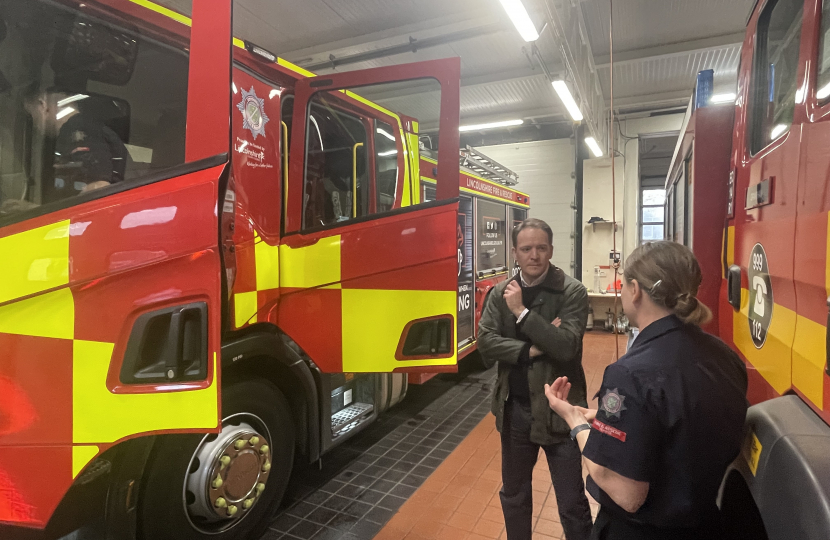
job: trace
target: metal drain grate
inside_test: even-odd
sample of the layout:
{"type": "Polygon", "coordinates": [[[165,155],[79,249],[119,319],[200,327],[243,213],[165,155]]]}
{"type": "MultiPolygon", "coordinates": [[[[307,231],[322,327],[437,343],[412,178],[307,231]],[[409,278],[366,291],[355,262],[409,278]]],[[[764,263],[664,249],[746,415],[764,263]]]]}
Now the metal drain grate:
{"type": "Polygon", "coordinates": [[[374,408],[372,404],[360,403],[355,403],[332,415],[331,424],[332,434],[335,435],[346,427],[353,423],[358,424],[361,416],[366,416],[372,413],[374,408]]]}

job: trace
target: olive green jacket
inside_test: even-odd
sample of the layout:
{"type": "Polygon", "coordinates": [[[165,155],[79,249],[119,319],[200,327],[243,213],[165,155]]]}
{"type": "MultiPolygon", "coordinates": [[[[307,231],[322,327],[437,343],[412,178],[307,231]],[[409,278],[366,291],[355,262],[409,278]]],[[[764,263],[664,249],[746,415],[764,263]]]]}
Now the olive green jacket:
{"type": "MultiPolygon", "coordinates": [[[[552,265],[532,306],[525,306],[530,310],[522,325],[522,331],[544,355],[535,358],[528,370],[529,391],[532,417],[530,441],[542,445],[561,441],[569,434],[569,428],[565,421],[550,409],[543,386],[551,383],[558,377],[565,376],[573,384],[567,401],[586,408],[586,381],[582,365],[582,341],[586,327],[589,306],[587,292],[583,284],[552,265]],[[561,318],[561,326],[557,328],[550,323],[557,317],[561,318]]],[[[516,337],[516,318],[507,306],[503,293],[510,281],[519,279],[518,273],[513,279],[500,283],[492,289],[486,299],[479,327],[477,346],[487,368],[498,362],[498,376],[492,399],[492,411],[496,418],[497,429],[502,432],[504,407],[509,391],[508,375],[512,367],[518,363],[520,354],[526,342],[516,337]]]]}

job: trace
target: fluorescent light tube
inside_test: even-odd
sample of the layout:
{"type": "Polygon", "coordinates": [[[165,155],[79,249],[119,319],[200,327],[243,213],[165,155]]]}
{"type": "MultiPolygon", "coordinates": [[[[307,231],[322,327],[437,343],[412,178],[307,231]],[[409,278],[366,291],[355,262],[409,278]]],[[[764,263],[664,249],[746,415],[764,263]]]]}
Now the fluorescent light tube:
{"type": "Polygon", "coordinates": [[[85,99],[89,97],[88,95],[80,94],[75,94],[75,95],[68,97],[57,102],[58,107],[63,107],[71,103],[85,99]]]}
{"type": "Polygon", "coordinates": [[[822,99],[827,98],[830,94],[830,83],[828,83],[828,84],[821,88],[817,91],[816,96],[818,99],[822,99]]]}
{"type": "Polygon", "coordinates": [[[391,151],[381,152],[376,155],[383,157],[395,155],[397,154],[397,150],[389,150],[391,151]]]}
{"type": "Polygon", "coordinates": [[[586,137],[585,140],[586,145],[590,148],[595,157],[602,157],[603,153],[596,140],[592,137],[586,137]]]}
{"type": "Polygon", "coordinates": [[[574,121],[580,121],[583,119],[583,115],[576,103],[565,81],[561,80],[557,80],[552,83],[553,87],[574,121]]]}
{"type": "Polygon", "coordinates": [[[66,107],[58,112],[56,116],[56,120],[60,120],[71,114],[75,112],[75,109],[74,109],[70,107],[66,107]]]}
{"type": "Polygon", "coordinates": [[[784,124],[778,124],[772,129],[771,134],[771,141],[777,138],[786,131],[787,131],[790,125],[784,124]]]}
{"type": "Polygon", "coordinates": [[[735,102],[736,98],[737,97],[735,93],[726,93],[722,94],[718,94],[714,95],[710,98],[710,103],[718,103],[735,102]]]}
{"type": "Polygon", "coordinates": [[[532,42],[538,39],[539,35],[521,0],[500,0],[500,1],[508,16],[513,23],[522,38],[527,42],[532,42]]]}
{"type": "Polygon", "coordinates": [[[395,140],[394,136],[389,133],[383,129],[379,128],[377,128],[377,133],[378,133],[382,135],[388,139],[394,142],[395,140]]]}
{"type": "Polygon", "coordinates": [[[515,126],[523,124],[523,119],[515,119],[513,120],[508,120],[504,121],[481,124],[464,126],[460,126],[459,129],[460,132],[481,130],[494,128],[503,127],[515,126]]]}

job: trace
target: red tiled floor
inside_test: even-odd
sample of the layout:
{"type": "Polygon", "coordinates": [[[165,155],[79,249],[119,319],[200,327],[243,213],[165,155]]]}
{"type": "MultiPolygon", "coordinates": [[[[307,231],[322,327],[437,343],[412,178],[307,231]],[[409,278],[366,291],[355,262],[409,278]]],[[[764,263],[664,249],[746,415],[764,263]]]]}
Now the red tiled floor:
{"type": "MultiPolygon", "coordinates": [[[[489,414],[446,459],[380,532],[374,540],[507,540],[498,492],[501,486],[501,464],[500,441],[493,416],[489,414]]],[[[533,514],[534,540],[558,540],[564,537],[546,461],[542,455],[534,469],[533,486],[534,509],[533,514]]],[[[614,359],[614,340],[612,335],[596,331],[585,335],[583,365],[586,374],[589,404],[598,390],[605,367],[614,359]]],[[[589,498],[594,516],[599,507],[589,498]]],[[[620,338],[621,354],[625,345],[624,339],[620,338]]]]}

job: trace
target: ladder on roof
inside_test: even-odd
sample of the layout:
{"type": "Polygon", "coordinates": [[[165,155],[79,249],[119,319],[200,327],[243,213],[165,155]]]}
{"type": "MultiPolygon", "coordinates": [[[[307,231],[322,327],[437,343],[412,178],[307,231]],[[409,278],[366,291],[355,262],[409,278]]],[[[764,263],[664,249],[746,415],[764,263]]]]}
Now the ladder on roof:
{"type": "Polygon", "coordinates": [[[460,166],[468,170],[472,173],[482,178],[493,181],[506,186],[513,186],[518,184],[518,174],[481,153],[469,146],[464,149],[460,150],[460,166]]]}

